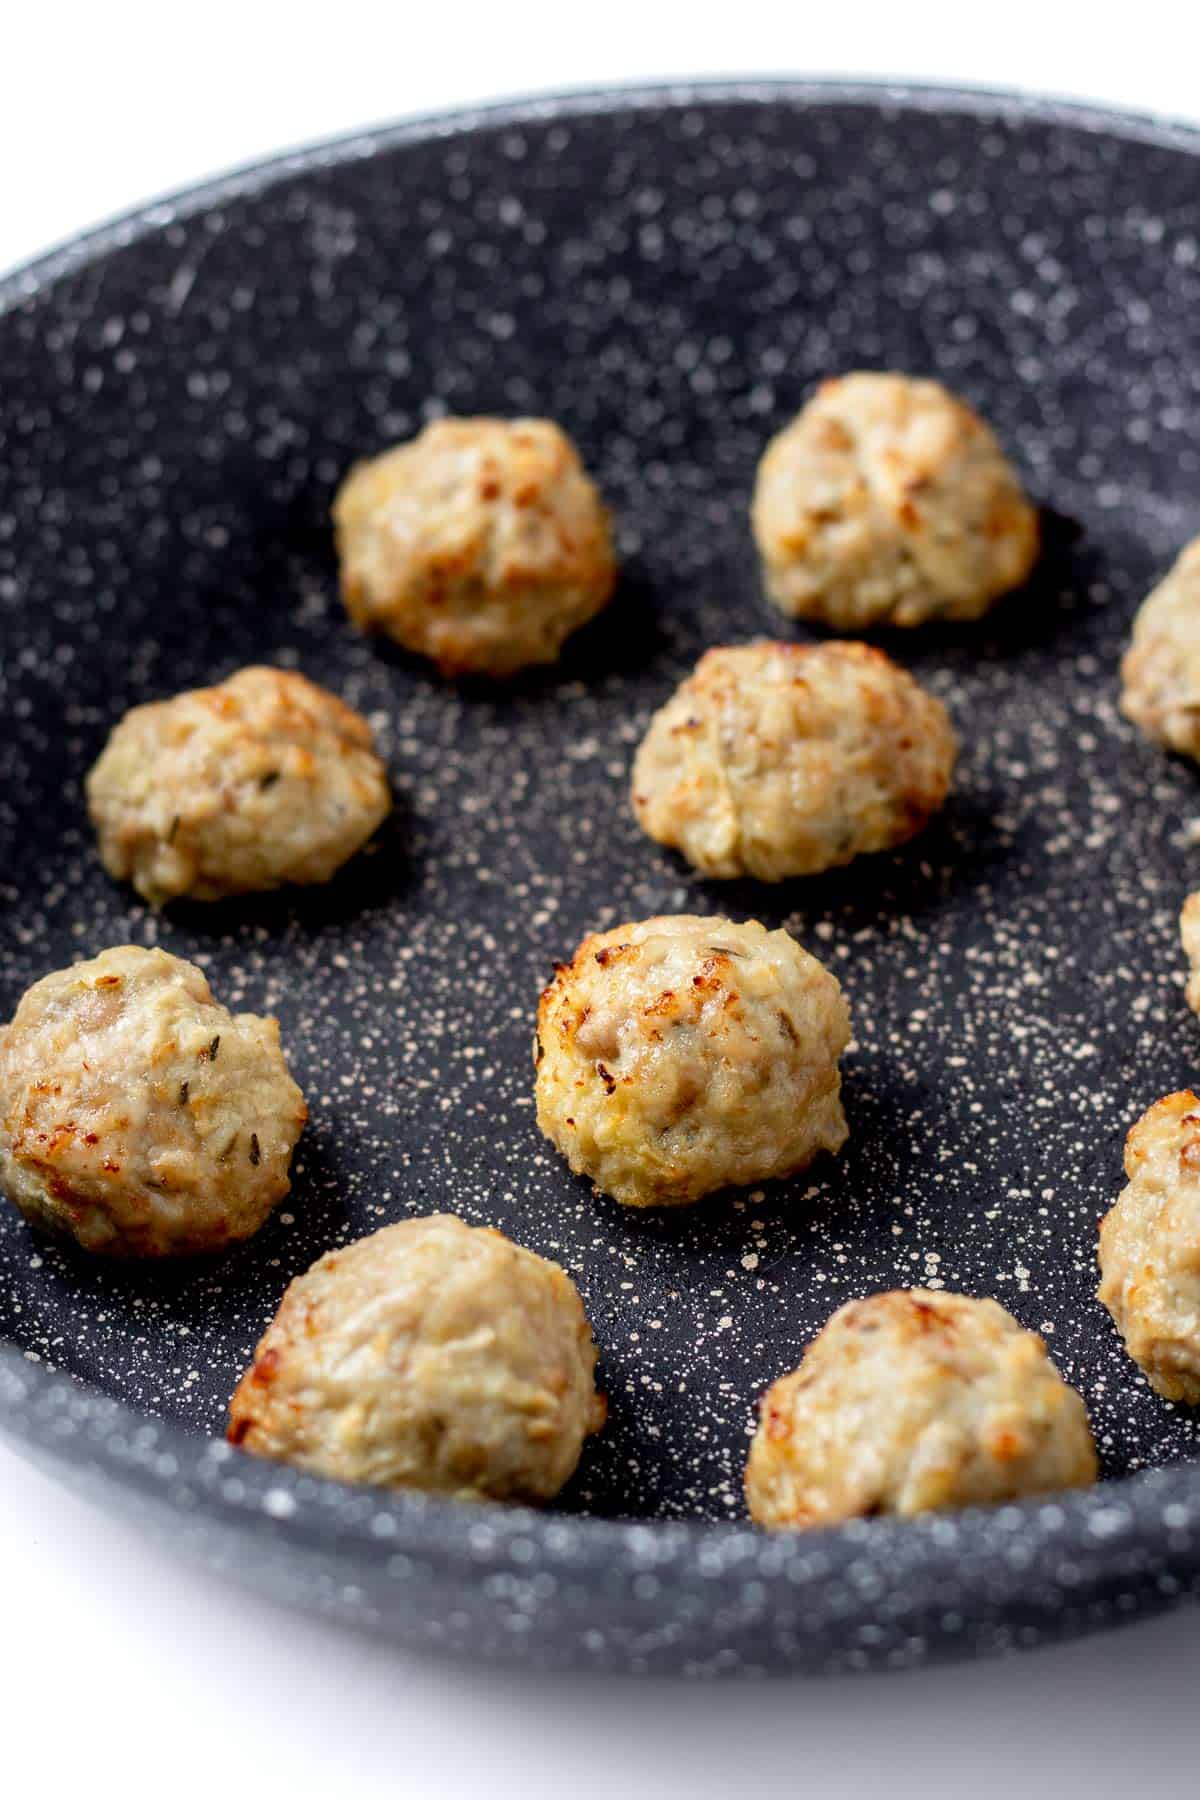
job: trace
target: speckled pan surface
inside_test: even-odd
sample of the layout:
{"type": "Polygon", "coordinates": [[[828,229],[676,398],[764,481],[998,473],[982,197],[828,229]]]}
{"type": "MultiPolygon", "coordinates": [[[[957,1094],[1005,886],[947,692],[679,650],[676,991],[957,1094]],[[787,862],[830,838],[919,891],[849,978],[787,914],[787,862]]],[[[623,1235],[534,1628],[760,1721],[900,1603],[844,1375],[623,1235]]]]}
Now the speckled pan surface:
{"type": "Polygon", "coordinates": [[[1194,1079],[1200,1029],[1184,1006],[1175,914],[1200,870],[1188,829],[1200,813],[1196,773],[1142,744],[1116,713],[1115,663],[1140,596],[1200,523],[1200,139],[1182,130],[1006,98],[841,87],[741,86],[542,101],[387,131],[287,158],[114,225],[0,284],[0,899],[0,1012],[43,971],[117,941],[159,942],[202,963],[225,1003],[274,1012],[312,1112],[290,1201],[254,1244],[222,1262],[152,1273],[89,1265],[0,1213],[0,1428],[66,1476],[142,1513],[223,1573],[419,1643],[556,1664],[717,1671],[873,1667],[1040,1642],[1165,1606],[1200,1584],[1200,1473],[1195,1419],[1150,1395],[1093,1298],[1095,1222],[1119,1188],[1123,1133],[1149,1101],[1194,1079]],[[625,800],[629,755],[649,715],[706,645],[756,634],[805,635],[765,609],[745,516],[761,445],[825,374],[861,364],[935,373],[981,406],[1054,518],[1040,575],[983,625],[888,644],[948,704],[964,739],[962,767],[945,818],[902,852],[780,889],[706,885],[637,832],[625,800]],[[347,1489],[248,1461],[217,1442],[225,1400],[287,1281],[320,1251],[386,1221],[441,1208],[502,1226],[577,1277],[601,1342],[611,1417],[554,1514],[465,1509],[347,1489]],[[850,1147],[806,1179],[667,1216],[632,1215],[590,1195],[535,1133],[529,1043],[539,986],[586,929],[685,908],[783,922],[843,979],[857,1028],[845,1075],[850,1147]],[[1094,1494],[992,1512],[771,1541],[745,1527],[739,1485],[755,1399],[845,1298],[916,1279],[995,1296],[1036,1329],[1090,1406],[1108,1478],[1094,1494]],[[625,576],[612,612],[577,637],[560,667],[498,691],[452,687],[349,628],[337,603],[327,506],[344,467],[443,410],[549,413],[574,433],[616,513],[625,576]],[[251,658],[303,669],[364,710],[375,724],[401,803],[375,852],[318,893],[151,915],[105,877],[91,847],[79,781],[126,706],[224,675],[251,658]]]}

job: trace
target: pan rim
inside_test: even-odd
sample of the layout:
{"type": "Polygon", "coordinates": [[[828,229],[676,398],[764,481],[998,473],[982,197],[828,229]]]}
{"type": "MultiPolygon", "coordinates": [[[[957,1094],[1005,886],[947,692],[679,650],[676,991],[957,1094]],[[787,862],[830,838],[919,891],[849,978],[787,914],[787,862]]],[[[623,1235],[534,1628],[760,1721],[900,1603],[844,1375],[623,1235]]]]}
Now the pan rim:
{"type": "MultiPolygon", "coordinates": [[[[1200,1588],[1200,1462],[1143,1470],[1080,1492],[909,1520],[856,1521],[819,1532],[768,1536],[743,1523],[599,1518],[478,1505],[347,1485],[254,1459],[35,1362],[13,1341],[0,1341],[0,1434],[67,1477],[93,1475],[151,1510],[200,1517],[234,1530],[252,1529],[287,1551],[320,1551],[361,1569],[379,1569],[404,1550],[451,1566],[524,1560],[531,1539],[540,1560],[586,1574],[632,1575],[648,1566],[703,1573],[767,1574],[800,1588],[796,1572],[819,1564],[814,1580],[843,1578],[859,1558],[911,1594],[915,1583],[950,1581],[969,1592],[970,1551],[987,1551],[987,1609],[996,1618],[1022,1601],[1014,1566],[998,1552],[1019,1535],[1033,1564],[1070,1554],[1076,1566],[1069,1606],[1080,1628],[1119,1617],[1113,1570],[1133,1554],[1157,1585],[1159,1611],[1200,1588]]],[[[268,189],[297,175],[377,157],[401,146],[507,126],[529,127],[606,115],[753,103],[962,114],[988,121],[1060,126],[1200,157],[1200,126],[1120,107],[1000,88],[830,76],[811,79],[745,76],[572,89],[452,108],[340,134],[255,160],[138,205],[0,274],[0,319],[71,273],[207,207],[268,189]]],[[[1142,1589],[1138,1612],[1157,1609],[1142,1589]]]]}

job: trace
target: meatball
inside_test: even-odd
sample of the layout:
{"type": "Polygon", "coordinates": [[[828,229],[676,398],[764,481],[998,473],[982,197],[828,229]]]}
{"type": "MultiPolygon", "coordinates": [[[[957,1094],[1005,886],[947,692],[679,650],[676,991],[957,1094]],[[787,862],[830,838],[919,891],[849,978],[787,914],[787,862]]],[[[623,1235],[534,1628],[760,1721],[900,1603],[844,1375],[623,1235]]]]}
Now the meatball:
{"type": "Polygon", "coordinates": [[[154,906],[185,896],[204,901],[283,885],[326,882],[371,836],[391,808],[386,771],[372,748],[369,726],[357,712],[297,673],[249,666],[220,684],[133,709],[120,721],[87,778],[87,799],[105,868],[117,879],[127,879],[154,906]]]}
{"type": "Polygon", "coordinates": [[[1024,1329],[996,1301],[916,1289],[882,1293],[840,1307],[816,1337],[796,1370],[777,1381],[765,1395],[746,1467],[745,1492],[752,1519],[771,1530],[819,1527],[861,1516],[903,1515],[1000,1501],[1094,1483],[1099,1469],[1082,1398],[1061,1380],[1037,1335],[1024,1329]]]}
{"type": "Polygon", "coordinates": [[[1200,890],[1188,895],[1182,908],[1179,922],[1181,939],[1189,970],[1185,993],[1188,1006],[1195,1012],[1200,1013],[1200,890]]]}
{"type": "Polygon", "coordinates": [[[606,1405],[594,1386],[596,1350],[577,1289],[560,1266],[510,1242],[502,1233],[441,1215],[397,1223],[321,1258],[289,1287],[230,1403],[228,1438],[247,1451],[337,1479],[472,1499],[547,1501],[574,1473],[585,1437],[603,1425],[606,1405]]]}
{"type": "Polygon", "coordinates": [[[1200,1098],[1190,1089],[1167,1096],[1150,1107],[1129,1132],[1123,1157],[1128,1183],[1100,1225],[1098,1254],[1101,1278],[1097,1296],[1110,1313],[1128,1351],[1158,1393],[1169,1400],[1200,1404],[1200,1098]]]}
{"type": "Polygon", "coordinates": [[[681,851],[702,874],[719,879],[749,875],[768,882],[811,874],[902,843],[919,831],[945,799],[958,749],[944,706],[881,652],[859,643],[803,645],[762,642],[710,650],[653,719],[635,758],[631,796],[637,820],[652,839],[681,851]]]}
{"type": "Polygon", "coordinates": [[[1131,644],[1122,661],[1121,711],[1154,742],[1171,751],[1200,759],[1200,541],[1198,537],[1183,550],[1171,570],[1143,603],[1135,619],[1131,644]]]}
{"type": "Polygon", "coordinates": [[[275,1019],[231,1013],[216,1001],[200,969],[163,951],[124,945],[39,980],[27,991],[0,1039],[0,1189],[32,1223],[109,1256],[160,1257],[218,1250],[254,1234],[289,1188],[289,1161],[306,1119],[306,1105],[284,1062],[275,1019]]]}
{"type": "Polygon", "coordinates": [[[825,382],[795,420],[771,441],[759,465],[751,517],[770,600],[785,614],[822,621],[836,629],[855,631],[882,625],[913,627],[932,619],[969,620],[980,618],[1001,595],[1024,582],[1038,557],[1038,519],[991,430],[968,406],[937,383],[893,374],[859,372],[825,382]]]}
{"type": "Polygon", "coordinates": [[[602,609],[614,589],[615,563],[607,514],[571,440],[550,420],[468,418],[436,420],[414,439],[354,468],[341,487],[333,506],[345,606],[357,626],[384,631],[407,649],[432,659],[443,675],[507,676],[528,665],[554,662],[568,636],[602,609]]]}
{"type": "Polygon", "coordinates": [[[561,965],[541,997],[535,1046],[537,1120],[542,1131],[596,1188],[628,1206],[687,1205],[726,1185],[747,1185],[797,1172],[823,1150],[837,1152],[846,1140],[838,1060],[850,1036],[848,1009],[837,980],[785,932],[717,917],[656,917],[583,939],[570,965],[561,965]]]}

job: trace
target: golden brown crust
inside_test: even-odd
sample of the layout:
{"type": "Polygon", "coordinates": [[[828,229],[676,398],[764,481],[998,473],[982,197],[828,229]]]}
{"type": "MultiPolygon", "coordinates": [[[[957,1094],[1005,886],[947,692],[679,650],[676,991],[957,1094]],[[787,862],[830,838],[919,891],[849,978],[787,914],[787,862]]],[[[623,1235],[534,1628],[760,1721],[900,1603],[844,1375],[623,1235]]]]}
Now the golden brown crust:
{"type": "Polygon", "coordinates": [[[1181,940],[1189,970],[1185,993],[1187,1003],[1194,1012],[1200,1013],[1200,891],[1187,895],[1181,911],[1179,926],[1181,940]]]}
{"type": "Polygon", "coordinates": [[[759,466],[751,515],[769,597],[782,611],[851,632],[879,625],[914,626],[933,618],[963,620],[980,618],[1002,594],[1023,583],[1038,558],[1038,519],[990,429],[966,404],[936,382],[892,374],[860,372],[825,382],[795,420],[770,443],[759,466]]]}
{"type": "Polygon", "coordinates": [[[104,865],[115,879],[127,879],[156,906],[184,896],[205,901],[284,885],[325,882],[367,841],[391,807],[386,771],[374,751],[365,719],[335,696],[294,672],[252,665],[213,687],[187,691],[168,700],[134,708],[118,723],[87,779],[87,798],[104,865]]]}
{"type": "Polygon", "coordinates": [[[0,1040],[0,1187],[30,1221],[105,1256],[154,1257],[216,1251],[253,1234],[288,1190],[290,1157],[306,1118],[306,1106],[282,1059],[276,1020],[229,1012],[215,1001],[201,971],[163,951],[124,946],[42,979],[27,992],[0,1040]]]}
{"type": "Polygon", "coordinates": [[[1124,1160],[1128,1183],[1100,1225],[1098,1252],[1101,1278],[1097,1296],[1110,1313],[1131,1355],[1156,1391],[1169,1400],[1200,1404],[1200,1097],[1189,1088],[1162,1098],[1146,1111],[1127,1135],[1124,1160]]]}
{"type": "Polygon", "coordinates": [[[1200,759],[1200,541],[1199,537],[1183,549],[1172,568],[1142,604],[1135,620],[1131,643],[1121,665],[1121,710],[1151,741],[1177,753],[1200,759]]]}
{"type": "Polygon", "coordinates": [[[848,863],[858,854],[892,848],[917,834],[946,799],[958,747],[945,708],[882,652],[861,643],[792,644],[762,641],[710,650],[653,719],[635,758],[632,786],[634,812],[648,836],[681,852],[710,879],[749,875],[771,882],[848,863]]]}
{"type": "Polygon", "coordinates": [[[1099,1471],[1083,1401],[1057,1375],[1041,1341],[993,1301],[916,1289],[877,1294],[840,1308],[813,1341],[798,1368],[775,1383],[766,1393],[746,1469],[746,1496],[752,1519],[770,1529],[800,1529],[880,1514],[912,1515],[922,1511],[996,1502],[1093,1482],[1099,1471]]]}
{"type": "Polygon", "coordinates": [[[683,915],[646,920],[587,937],[541,995],[535,1046],[537,1122],[562,1152],[573,1170],[627,1206],[683,1205],[725,1185],[747,1185],[795,1173],[823,1150],[838,1151],[846,1138],[837,1061],[849,1038],[849,1014],[837,980],[783,931],[768,932],[761,924],[683,915]]]}
{"type": "Polygon", "coordinates": [[[290,1285],[230,1403],[227,1436],[247,1451],[342,1480],[478,1499],[549,1500],[576,1467],[584,1438],[604,1423],[605,1403],[594,1387],[595,1347],[576,1287],[562,1269],[488,1228],[471,1228],[452,1215],[406,1220],[326,1255],[290,1285]]]}
{"type": "Polygon", "coordinates": [[[616,578],[609,519],[571,441],[550,420],[466,418],[436,420],[412,440],[352,469],[335,498],[334,513],[344,602],[351,617],[361,628],[384,631],[408,649],[431,658],[443,674],[504,676],[557,657],[567,636],[607,604],[616,578]]]}

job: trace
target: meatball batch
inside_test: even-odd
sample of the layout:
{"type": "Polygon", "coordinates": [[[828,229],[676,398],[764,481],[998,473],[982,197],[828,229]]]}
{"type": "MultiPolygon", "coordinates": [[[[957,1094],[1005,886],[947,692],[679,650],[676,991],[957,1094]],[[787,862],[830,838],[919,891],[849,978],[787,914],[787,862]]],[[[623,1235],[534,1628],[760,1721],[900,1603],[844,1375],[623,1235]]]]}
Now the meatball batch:
{"type": "Polygon", "coordinates": [[[560,965],[540,1001],[535,1045],[537,1121],[542,1131],[597,1189],[632,1207],[685,1205],[727,1185],[747,1185],[798,1172],[823,1150],[838,1151],[848,1135],[840,1098],[839,1058],[850,1037],[849,1011],[837,980],[783,930],[768,931],[762,924],[684,915],[653,918],[583,939],[570,964],[560,965]]]}
{"type": "Polygon", "coordinates": [[[27,991],[0,1039],[0,1188],[30,1222],[102,1255],[160,1257],[218,1250],[255,1233],[288,1190],[290,1157],[306,1120],[306,1104],[283,1059],[276,1020],[230,1012],[216,1001],[200,969],[162,951],[123,946],[42,978],[27,991]]]}
{"type": "Polygon", "coordinates": [[[1169,573],[1144,601],[1134,621],[1132,641],[1121,665],[1121,710],[1150,740],[1168,750],[1200,759],[1200,541],[1199,537],[1184,548],[1169,573]]]}
{"type": "Polygon", "coordinates": [[[770,1529],[805,1529],[881,1514],[903,1515],[1007,1500],[1094,1483],[1099,1469],[1083,1400],[1057,1374],[1040,1340],[993,1300],[915,1289],[876,1294],[840,1307],[811,1344],[798,1368],[775,1383],[765,1395],[746,1467],[745,1492],[752,1519],[770,1529]]]}
{"type": "Polygon", "coordinates": [[[918,832],[946,798],[958,749],[946,709],[883,653],[860,643],[793,644],[761,641],[709,651],[653,719],[634,760],[631,801],[640,826],[653,840],[678,850],[706,877],[774,881],[815,873],[902,843],[918,832]]]}
{"type": "Polygon", "coordinates": [[[299,674],[260,666],[244,668],[217,686],[187,691],[165,701],[135,707],[119,722],[86,780],[87,801],[105,868],[118,880],[129,880],[147,901],[158,906],[184,896],[205,901],[292,884],[324,883],[365,844],[391,809],[386,769],[373,751],[370,729],[360,714],[299,674]]]}
{"type": "Polygon", "coordinates": [[[1200,1097],[1190,1089],[1167,1096],[1150,1107],[1129,1132],[1123,1157],[1128,1183],[1100,1225],[1098,1256],[1101,1275],[1098,1298],[1109,1311],[1131,1357],[1142,1369],[1151,1387],[1167,1400],[1200,1403],[1200,1097]]]}
{"type": "Polygon", "coordinates": [[[352,469],[335,499],[334,515],[344,603],[356,625],[388,634],[406,649],[431,659],[444,675],[507,676],[526,666],[554,662],[568,636],[603,608],[615,584],[615,564],[608,515],[569,438],[551,421],[535,419],[460,418],[432,422],[414,439],[352,469]]]}
{"type": "Polygon", "coordinates": [[[961,400],[934,381],[888,373],[858,372],[824,382],[796,419],[770,442],[758,467],[751,518],[769,599],[787,615],[817,620],[841,631],[981,618],[1001,595],[1025,582],[1038,556],[1039,520],[990,428],[961,400]]]}
{"type": "Polygon", "coordinates": [[[231,1401],[227,1436],[246,1451],[344,1481],[414,1489],[457,1498],[544,1502],[556,1495],[577,1465],[584,1439],[603,1425],[606,1405],[593,1384],[597,1353],[578,1292],[563,1269],[488,1228],[472,1228],[452,1215],[405,1220],[324,1256],[290,1285],[231,1401]]]}

